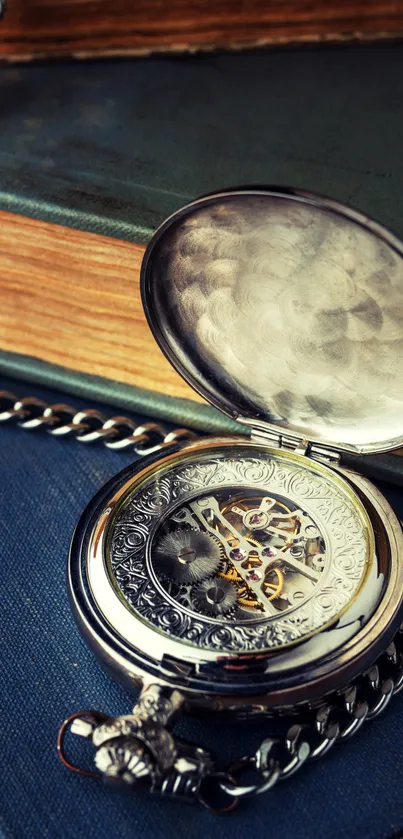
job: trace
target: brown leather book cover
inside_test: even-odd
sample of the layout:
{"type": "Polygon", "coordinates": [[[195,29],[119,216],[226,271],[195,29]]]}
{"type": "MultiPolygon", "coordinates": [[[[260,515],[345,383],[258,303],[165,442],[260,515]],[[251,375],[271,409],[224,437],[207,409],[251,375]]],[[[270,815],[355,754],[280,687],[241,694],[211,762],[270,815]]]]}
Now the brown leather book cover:
{"type": "Polygon", "coordinates": [[[228,49],[303,42],[311,43],[332,41],[371,40],[400,37],[403,33],[403,7],[401,3],[384,0],[315,0],[304,2],[297,0],[225,0],[145,0],[134,3],[129,0],[74,0],[8,0],[5,16],[1,25],[0,58],[12,60],[62,56],[87,57],[101,55],[142,55],[157,52],[191,52],[197,50],[228,49]]]}

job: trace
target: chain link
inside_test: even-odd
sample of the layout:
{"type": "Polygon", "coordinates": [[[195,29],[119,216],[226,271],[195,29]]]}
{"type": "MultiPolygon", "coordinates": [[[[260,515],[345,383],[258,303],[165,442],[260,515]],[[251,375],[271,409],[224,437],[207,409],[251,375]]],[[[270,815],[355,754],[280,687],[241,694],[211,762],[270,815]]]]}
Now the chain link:
{"type": "Polygon", "coordinates": [[[56,437],[72,436],[80,443],[90,444],[100,441],[108,448],[118,451],[132,450],[138,455],[146,455],[160,451],[180,441],[193,439],[197,435],[188,429],[180,428],[169,431],[162,425],[157,423],[146,423],[138,425],[130,418],[123,416],[108,418],[98,410],[90,409],[77,411],[72,406],[61,403],[50,404],[34,397],[17,398],[15,394],[7,391],[0,391],[0,423],[6,424],[14,423],[26,431],[44,430],[49,434],[56,437]]]}
{"type": "Polygon", "coordinates": [[[219,790],[231,798],[239,800],[263,794],[278,782],[286,779],[296,772],[306,763],[322,757],[337,743],[347,739],[357,733],[365,721],[374,719],[382,713],[392,697],[403,689],[403,624],[392,642],[373,667],[363,674],[351,685],[333,696],[325,703],[305,716],[301,713],[300,721],[292,724],[283,737],[265,738],[253,756],[246,756],[226,767],[218,781],[219,790]],[[257,773],[256,783],[242,784],[241,776],[244,771],[257,773]]]}

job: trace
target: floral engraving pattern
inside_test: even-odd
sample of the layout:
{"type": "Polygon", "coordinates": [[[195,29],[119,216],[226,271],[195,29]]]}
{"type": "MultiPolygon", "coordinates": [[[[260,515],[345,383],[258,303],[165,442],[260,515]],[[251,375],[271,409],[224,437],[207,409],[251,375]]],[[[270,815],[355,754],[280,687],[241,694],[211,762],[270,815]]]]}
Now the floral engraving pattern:
{"type": "Polygon", "coordinates": [[[348,604],[360,587],[368,563],[368,550],[364,522],[348,497],[342,490],[325,477],[282,456],[264,454],[253,456],[248,452],[235,458],[224,452],[201,456],[196,462],[177,466],[132,494],[124,504],[112,525],[111,546],[109,560],[111,572],[122,594],[132,610],[163,633],[204,648],[235,653],[255,651],[282,646],[304,639],[336,617],[348,604]],[[151,530],[170,509],[173,503],[185,500],[189,493],[202,492],[215,486],[249,486],[277,493],[289,498],[312,517],[325,535],[330,550],[326,569],[308,601],[279,614],[242,623],[231,622],[223,623],[180,607],[168,598],[151,573],[147,558],[151,530]]]}

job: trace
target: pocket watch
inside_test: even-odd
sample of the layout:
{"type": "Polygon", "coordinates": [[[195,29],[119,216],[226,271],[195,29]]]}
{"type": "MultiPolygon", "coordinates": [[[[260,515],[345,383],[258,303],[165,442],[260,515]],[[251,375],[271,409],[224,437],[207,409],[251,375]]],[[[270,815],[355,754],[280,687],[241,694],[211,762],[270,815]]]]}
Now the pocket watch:
{"type": "Polygon", "coordinates": [[[68,566],[68,585],[72,609],[83,637],[111,674],[139,695],[132,710],[112,718],[93,710],[73,714],[61,727],[58,749],[65,764],[65,731],[90,739],[94,747],[94,773],[114,785],[197,800],[215,809],[231,809],[239,799],[262,793],[358,730],[366,719],[374,718],[403,685],[403,601],[402,536],[400,524],[386,499],[362,472],[366,458],[403,445],[403,246],[394,236],[359,212],[311,193],[279,188],[243,189],[208,195],[180,209],[159,228],[147,248],[142,265],[141,287],[144,310],[156,341],[176,369],[197,392],[239,424],[240,435],[183,439],[178,435],[110,480],[86,508],[74,536],[68,566]],[[256,753],[228,767],[221,766],[206,748],[182,741],[174,732],[175,718],[183,712],[224,714],[237,719],[267,718],[274,733],[264,739],[256,753]]]}

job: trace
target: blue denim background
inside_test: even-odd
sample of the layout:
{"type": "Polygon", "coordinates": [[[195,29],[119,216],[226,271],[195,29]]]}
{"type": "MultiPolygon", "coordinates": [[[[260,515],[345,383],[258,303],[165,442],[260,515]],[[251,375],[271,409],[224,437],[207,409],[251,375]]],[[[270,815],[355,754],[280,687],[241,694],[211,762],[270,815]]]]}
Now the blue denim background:
{"type": "MultiPolygon", "coordinates": [[[[305,768],[299,776],[225,817],[218,817],[192,805],[160,800],[141,791],[130,797],[121,796],[88,779],[72,775],[59,763],[55,748],[58,726],[66,716],[77,709],[94,707],[112,714],[129,711],[132,698],[103,672],[79,636],[68,607],[65,580],[66,557],[73,529],[83,508],[103,482],[130,462],[130,456],[114,453],[103,448],[82,446],[74,441],[59,441],[39,433],[25,433],[16,428],[0,427],[0,522],[1,588],[0,681],[2,721],[0,727],[1,782],[0,791],[0,833],[4,838],[35,839],[46,837],[134,839],[168,839],[188,833],[195,839],[218,835],[223,839],[245,839],[250,836],[289,839],[340,839],[385,839],[403,826],[402,755],[403,729],[403,696],[397,697],[382,718],[368,725],[347,745],[337,748],[323,761],[305,768]]],[[[182,733],[229,757],[249,752],[265,734],[265,723],[251,725],[192,719],[181,723],[182,733]]],[[[403,514],[403,497],[397,490],[383,488],[399,513],[403,514]]],[[[18,393],[27,393],[26,386],[13,384],[18,393]]],[[[44,393],[47,398],[60,402],[60,395],[44,393]]],[[[0,381],[0,388],[10,386],[10,382],[0,381]]]]}

